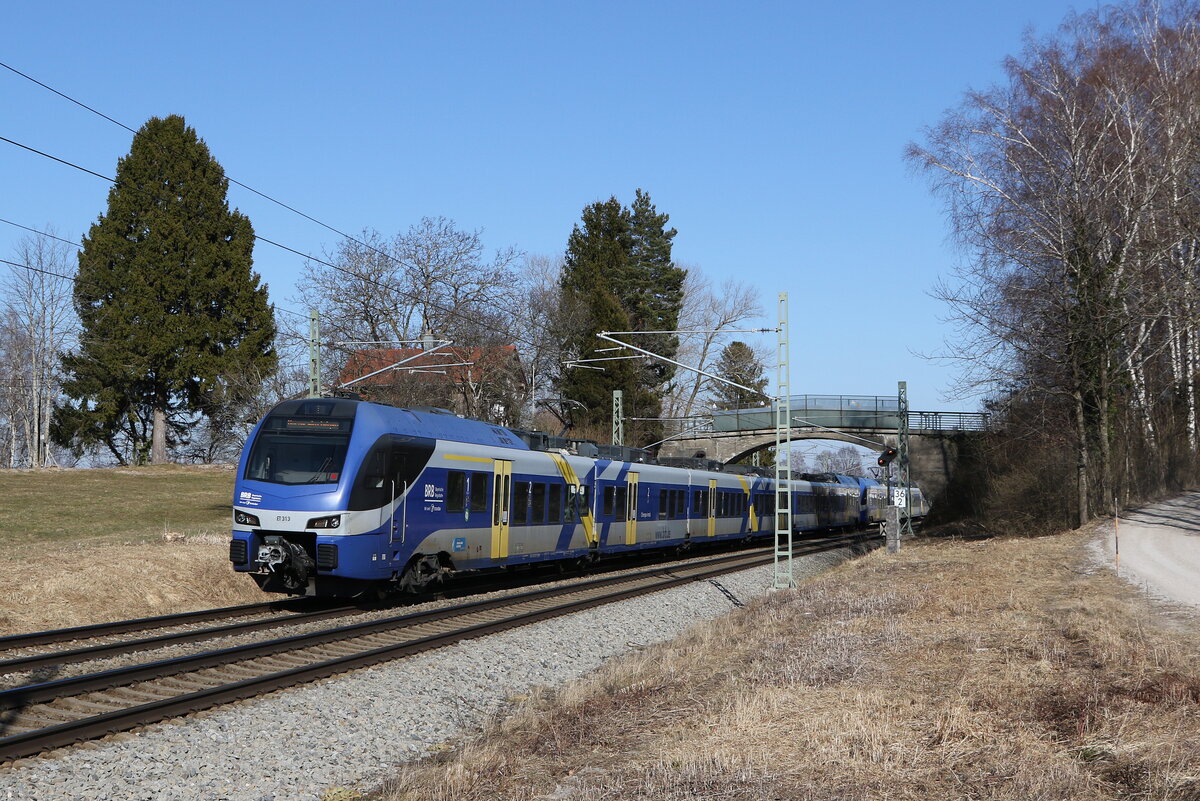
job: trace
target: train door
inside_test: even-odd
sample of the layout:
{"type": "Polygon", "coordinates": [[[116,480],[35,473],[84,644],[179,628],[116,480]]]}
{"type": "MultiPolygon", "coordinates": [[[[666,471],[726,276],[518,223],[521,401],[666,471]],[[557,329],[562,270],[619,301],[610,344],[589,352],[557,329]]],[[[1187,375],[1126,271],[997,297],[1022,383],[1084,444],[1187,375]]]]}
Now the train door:
{"type": "Polygon", "coordinates": [[[494,463],[491,546],[491,558],[495,560],[506,559],[509,554],[509,542],[512,462],[505,460],[495,460],[494,463]]]}
{"type": "Polygon", "coordinates": [[[627,475],[627,501],[628,505],[626,519],[626,545],[635,545],[637,541],[638,494],[639,473],[630,471],[627,475]]]}
{"type": "Polygon", "coordinates": [[[390,515],[390,544],[404,543],[406,538],[408,492],[411,473],[407,468],[408,451],[399,444],[392,442],[389,465],[391,502],[389,507],[390,515]]]}
{"type": "Polygon", "coordinates": [[[707,495],[707,536],[712,537],[716,535],[716,519],[717,483],[717,479],[709,479],[708,485],[709,487],[707,495]]]}

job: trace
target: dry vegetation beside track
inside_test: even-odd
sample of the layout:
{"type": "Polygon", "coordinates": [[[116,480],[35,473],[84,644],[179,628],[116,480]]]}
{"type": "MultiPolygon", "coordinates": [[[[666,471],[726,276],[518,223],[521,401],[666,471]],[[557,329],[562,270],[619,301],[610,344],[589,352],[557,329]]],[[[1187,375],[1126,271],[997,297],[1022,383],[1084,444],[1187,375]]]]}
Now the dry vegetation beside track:
{"type": "MultiPolygon", "coordinates": [[[[591,681],[564,691],[520,700],[515,714],[491,726],[482,738],[406,769],[371,797],[388,801],[500,799],[872,799],[1200,799],[1200,648],[1191,614],[1172,616],[1087,560],[1086,533],[1033,539],[924,543],[892,558],[880,551],[721,620],[698,627],[684,638],[611,664],[591,681]]],[[[342,789],[327,798],[362,798],[342,789]]]]}
{"type": "Polygon", "coordinates": [[[229,468],[171,466],[86,470],[0,471],[0,586],[5,588],[0,606],[0,635],[261,601],[264,596],[247,576],[234,574],[227,562],[233,475],[229,468]]]}

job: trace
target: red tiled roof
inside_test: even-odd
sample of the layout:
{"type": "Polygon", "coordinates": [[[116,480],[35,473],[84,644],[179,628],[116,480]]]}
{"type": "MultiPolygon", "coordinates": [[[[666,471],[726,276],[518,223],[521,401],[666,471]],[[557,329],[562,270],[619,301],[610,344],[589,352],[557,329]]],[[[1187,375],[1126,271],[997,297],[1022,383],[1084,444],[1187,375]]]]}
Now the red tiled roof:
{"type": "Polygon", "coordinates": [[[352,354],[339,377],[339,383],[343,385],[353,380],[383,370],[375,375],[357,382],[353,386],[383,386],[395,383],[400,376],[408,374],[423,376],[426,380],[452,383],[477,382],[485,375],[487,370],[495,370],[509,365],[518,359],[516,348],[510,345],[481,348],[447,348],[427,353],[421,348],[384,348],[360,350],[352,354]],[[408,359],[399,369],[384,369],[408,359]],[[436,372],[439,365],[452,365],[441,372],[436,372]],[[404,369],[413,367],[428,368],[414,372],[404,369]],[[471,362],[470,366],[462,365],[463,362],[471,362]]]}

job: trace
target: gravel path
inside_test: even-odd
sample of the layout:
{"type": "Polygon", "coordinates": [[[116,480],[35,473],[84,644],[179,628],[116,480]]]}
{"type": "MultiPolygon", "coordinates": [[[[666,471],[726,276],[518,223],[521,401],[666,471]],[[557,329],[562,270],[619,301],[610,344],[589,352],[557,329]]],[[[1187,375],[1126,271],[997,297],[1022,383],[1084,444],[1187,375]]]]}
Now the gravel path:
{"type": "Polygon", "coordinates": [[[1103,557],[1109,565],[1115,564],[1118,531],[1120,558],[1119,575],[1144,588],[1152,594],[1176,602],[1200,606],[1200,493],[1188,493],[1126,512],[1115,527],[1111,521],[1104,526],[1103,557]]]}
{"type": "MultiPolygon", "coordinates": [[[[0,770],[0,800],[43,801],[318,801],[327,788],[375,782],[396,765],[425,754],[439,744],[478,730],[484,719],[503,710],[508,698],[539,686],[558,687],[584,675],[611,657],[676,637],[692,624],[728,613],[733,605],[721,588],[702,582],[505,632],[259,698],[41,757],[23,760],[0,770]]],[[[720,584],[742,602],[767,592],[773,576],[770,566],[722,576],[720,584]]],[[[814,575],[847,558],[845,550],[797,559],[797,577],[814,575]]]]}

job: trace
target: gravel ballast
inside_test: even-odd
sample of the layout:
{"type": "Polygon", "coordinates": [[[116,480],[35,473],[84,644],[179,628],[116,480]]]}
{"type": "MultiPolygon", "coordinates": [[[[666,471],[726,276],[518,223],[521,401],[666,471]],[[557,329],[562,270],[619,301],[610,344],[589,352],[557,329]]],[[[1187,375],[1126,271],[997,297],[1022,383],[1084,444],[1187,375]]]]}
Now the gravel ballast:
{"type": "MultiPolygon", "coordinates": [[[[318,801],[328,788],[371,784],[386,775],[394,766],[429,753],[436,746],[477,731],[487,717],[502,713],[510,698],[538,687],[559,687],[584,675],[612,657],[676,637],[694,623],[727,614],[733,606],[722,587],[743,603],[768,591],[773,577],[771,566],[721,576],[720,587],[701,582],[500,633],[251,700],[40,757],[25,759],[0,770],[0,798],[34,801],[172,801],[318,801]]],[[[848,551],[835,551],[796,559],[796,577],[812,576],[847,558],[848,551]]]]}

